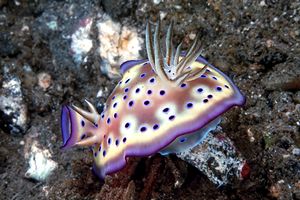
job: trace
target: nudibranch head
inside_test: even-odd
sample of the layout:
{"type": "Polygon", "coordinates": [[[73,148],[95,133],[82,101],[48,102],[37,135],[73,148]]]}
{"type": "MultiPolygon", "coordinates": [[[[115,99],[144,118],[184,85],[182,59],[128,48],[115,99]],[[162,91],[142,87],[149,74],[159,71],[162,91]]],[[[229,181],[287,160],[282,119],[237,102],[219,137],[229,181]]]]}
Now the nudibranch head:
{"type": "Polygon", "coordinates": [[[160,23],[158,22],[155,33],[152,39],[151,28],[147,23],[146,32],[146,43],[148,60],[127,61],[120,66],[123,76],[106,102],[106,106],[100,116],[94,107],[88,102],[90,113],[75,106],[64,106],[62,110],[62,131],[64,144],[62,148],[68,148],[75,145],[90,146],[93,152],[94,162],[93,170],[99,177],[104,178],[106,174],[113,173],[126,165],[126,157],[135,156],[147,156],[158,152],[165,154],[179,152],[196,145],[205,137],[208,132],[216,127],[220,121],[220,115],[235,105],[244,105],[245,99],[239,90],[227,76],[200,56],[200,46],[198,37],[185,54],[181,54],[181,43],[175,51],[172,44],[172,24],[170,25],[166,38],[166,56],[162,57],[159,38],[160,23]]]}

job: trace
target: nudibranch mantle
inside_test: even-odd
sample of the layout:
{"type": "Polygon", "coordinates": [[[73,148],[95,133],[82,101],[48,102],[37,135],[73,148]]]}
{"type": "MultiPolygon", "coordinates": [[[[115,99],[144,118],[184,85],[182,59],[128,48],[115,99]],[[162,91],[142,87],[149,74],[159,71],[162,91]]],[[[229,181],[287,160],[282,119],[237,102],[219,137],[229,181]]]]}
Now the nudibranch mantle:
{"type": "Polygon", "coordinates": [[[76,145],[83,146],[91,146],[94,160],[93,171],[101,178],[124,167],[126,163],[126,157],[135,156],[147,156],[159,152],[163,154],[176,153],[199,144],[210,130],[214,129],[220,122],[220,115],[235,105],[244,105],[245,99],[239,90],[227,76],[200,56],[200,47],[197,38],[186,54],[181,54],[180,44],[175,52],[171,43],[172,31],[172,23],[168,31],[166,42],[166,57],[162,58],[159,45],[159,23],[157,24],[153,42],[149,24],[147,26],[146,32],[147,60],[127,61],[121,65],[122,78],[108,99],[103,112],[99,115],[91,103],[87,102],[90,112],[85,111],[75,106],[64,106],[62,110],[61,125],[64,144],[62,148],[66,149],[76,145]]]}

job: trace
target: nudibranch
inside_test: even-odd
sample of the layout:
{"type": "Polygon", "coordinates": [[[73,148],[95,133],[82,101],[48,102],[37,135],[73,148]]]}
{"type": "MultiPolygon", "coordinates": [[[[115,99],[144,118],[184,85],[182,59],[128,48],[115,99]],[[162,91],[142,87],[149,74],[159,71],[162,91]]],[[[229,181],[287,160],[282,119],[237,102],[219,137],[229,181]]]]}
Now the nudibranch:
{"type": "Polygon", "coordinates": [[[183,151],[200,143],[209,131],[213,130],[220,123],[220,115],[235,105],[244,105],[245,98],[231,80],[226,75],[206,61],[200,54],[200,44],[198,36],[185,54],[181,52],[181,44],[175,49],[172,43],[172,29],[173,23],[169,26],[166,37],[166,44],[165,57],[162,56],[159,34],[160,30],[160,22],[158,22],[153,37],[149,22],[146,27],[146,47],[148,59],[144,60],[131,60],[122,64],[120,69],[123,76],[109,97],[103,111],[100,115],[93,105],[87,101],[89,112],[72,105],[63,106],[61,116],[61,125],[63,141],[63,150],[75,146],[90,146],[93,153],[94,164],[93,169],[96,175],[103,179],[106,175],[117,171],[125,166],[127,157],[136,156],[148,156],[158,152],[164,155],[183,151]]]}

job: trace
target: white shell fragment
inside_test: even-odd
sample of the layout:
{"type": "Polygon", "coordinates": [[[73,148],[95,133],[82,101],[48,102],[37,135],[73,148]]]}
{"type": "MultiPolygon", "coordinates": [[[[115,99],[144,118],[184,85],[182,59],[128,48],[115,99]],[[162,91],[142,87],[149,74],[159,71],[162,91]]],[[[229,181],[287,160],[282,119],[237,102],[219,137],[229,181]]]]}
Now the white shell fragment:
{"type": "Polygon", "coordinates": [[[247,166],[245,159],[241,157],[236,151],[232,141],[228,138],[220,134],[214,135],[213,133],[209,133],[201,145],[198,145],[193,148],[183,152],[175,154],[178,157],[194,166],[207,176],[210,181],[219,186],[225,185],[229,183],[233,179],[242,179],[242,170],[245,164],[247,166]]]}

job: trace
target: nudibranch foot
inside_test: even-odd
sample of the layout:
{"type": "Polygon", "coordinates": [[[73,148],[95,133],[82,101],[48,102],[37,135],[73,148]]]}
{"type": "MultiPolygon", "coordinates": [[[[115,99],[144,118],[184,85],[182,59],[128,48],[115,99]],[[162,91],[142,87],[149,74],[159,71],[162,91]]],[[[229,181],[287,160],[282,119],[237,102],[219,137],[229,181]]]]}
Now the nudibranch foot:
{"type": "Polygon", "coordinates": [[[174,141],[165,148],[159,151],[159,153],[163,155],[167,155],[171,153],[179,153],[185,151],[194,147],[201,143],[202,141],[207,135],[209,133],[217,127],[221,120],[221,118],[219,117],[212,121],[202,128],[194,132],[185,134],[176,138],[174,141]]]}

